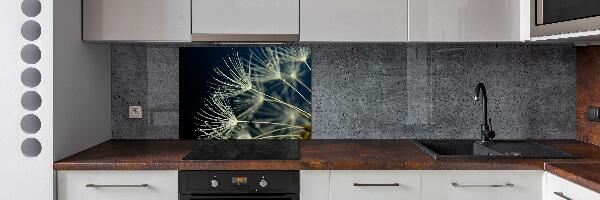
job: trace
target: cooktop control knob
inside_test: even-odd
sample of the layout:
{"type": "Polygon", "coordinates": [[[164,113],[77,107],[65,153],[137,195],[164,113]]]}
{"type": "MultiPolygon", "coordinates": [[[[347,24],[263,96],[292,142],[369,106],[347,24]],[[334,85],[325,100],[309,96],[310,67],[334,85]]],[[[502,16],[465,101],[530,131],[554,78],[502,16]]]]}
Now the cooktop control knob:
{"type": "Polygon", "coordinates": [[[269,184],[268,183],[265,179],[262,179],[259,183],[260,186],[264,188],[265,187],[269,184]]]}
{"type": "Polygon", "coordinates": [[[211,180],[211,187],[215,188],[219,186],[219,182],[216,180],[211,180]]]}

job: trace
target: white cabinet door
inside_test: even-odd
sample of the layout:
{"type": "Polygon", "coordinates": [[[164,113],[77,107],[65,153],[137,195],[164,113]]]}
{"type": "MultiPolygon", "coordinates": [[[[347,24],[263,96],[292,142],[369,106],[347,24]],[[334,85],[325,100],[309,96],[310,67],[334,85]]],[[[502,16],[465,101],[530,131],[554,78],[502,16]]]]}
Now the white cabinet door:
{"type": "Polygon", "coordinates": [[[197,41],[262,41],[285,40],[286,37],[298,40],[299,28],[299,0],[192,0],[192,40],[197,41]]]}
{"type": "Polygon", "coordinates": [[[576,200],[600,200],[600,194],[578,185],[567,180],[561,178],[555,175],[546,172],[546,188],[544,194],[544,200],[565,200],[569,199],[576,200]]]}
{"type": "Polygon", "coordinates": [[[83,0],[83,9],[82,13],[83,19],[83,40],[90,41],[190,41],[191,23],[191,15],[190,0],[83,0]]]}
{"type": "Polygon", "coordinates": [[[301,170],[300,173],[300,200],[329,200],[330,198],[329,194],[330,194],[330,170],[301,170]]]}
{"type": "Polygon", "coordinates": [[[408,0],[301,0],[300,41],[321,41],[344,42],[400,42],[407,41],[408,0]]]}
{"type": "Polygon", "coordinates": [[[153,171],[149,170],[139,171],[87,171],[82,170],[78,171],[57,171],[57,190],[58,200],[159,200],[178,200],[178,171],[153,171]],[[143,184],[147,184],[144,188],[143,184]]]}
{"type": "Polygon", "coordinates": [[[542,200],[542,187],[543,171],[519,171],[515,170],[505,171],[474,171],[450,171],[444,170],[442,171],[423,171],[422,182],[422,200],[506,200],[510,199],[519,200],[542,200]]]}
{"type": "Polygon", "coordinates": [[[529,16],[529,0],[410,0],[409,5],[409,41],[457,42],[498,41],[518,41],[529,40],[530,21],[529,16]]]}
{"type": "Polygon", "coordinates": [[[331,200],[420,200],[420,181],[421,173],[418,171],[375,171],[357,170],[347,171],[343,170],[341,171],[335,170],[331,172],[331,200]]]}

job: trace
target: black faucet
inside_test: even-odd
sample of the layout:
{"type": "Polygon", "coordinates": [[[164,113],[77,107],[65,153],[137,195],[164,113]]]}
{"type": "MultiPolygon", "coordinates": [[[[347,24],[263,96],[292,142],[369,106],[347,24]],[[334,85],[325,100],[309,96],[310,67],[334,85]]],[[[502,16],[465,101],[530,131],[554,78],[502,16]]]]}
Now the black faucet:
{"type": "Polygon", "coordinates": [[[481,99],[480,96],[480,92],[483,99],[482,103],[483,111],[483,124],[479,125],[481,126],[481,141],[478,142],[484,143],[489,142],[495,137],[495,133],[492,129],[491,124],[491,117],[489,120],[489,125],[488,123],[487,102],[487,96],[485,87],[483,83],[478,83],[475,90],[475,94],[474,99],[475,101],[479,101],[481,99]]]}

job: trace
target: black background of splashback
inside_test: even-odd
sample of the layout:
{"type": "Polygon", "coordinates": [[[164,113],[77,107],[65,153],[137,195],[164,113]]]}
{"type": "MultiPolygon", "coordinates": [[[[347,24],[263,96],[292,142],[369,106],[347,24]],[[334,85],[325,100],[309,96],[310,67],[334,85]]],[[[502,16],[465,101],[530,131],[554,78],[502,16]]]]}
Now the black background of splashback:
{"type": "Polygon", "coordinates": [[[215,75],[214,67],[222,64],[224,57],[228,56],[232,48],[228,47],[224,48],[213,47],[209,48],[182,48],[179,49],[180,54],[179,59],[180,66],[179,75],[180,79],[179,106],[179,125],[180,123],[179,136],[180,139],[197,139],[197,136],[194,132],[194,116],[205,100],[210,94],[210,85],[206,83],[215,75]]]}

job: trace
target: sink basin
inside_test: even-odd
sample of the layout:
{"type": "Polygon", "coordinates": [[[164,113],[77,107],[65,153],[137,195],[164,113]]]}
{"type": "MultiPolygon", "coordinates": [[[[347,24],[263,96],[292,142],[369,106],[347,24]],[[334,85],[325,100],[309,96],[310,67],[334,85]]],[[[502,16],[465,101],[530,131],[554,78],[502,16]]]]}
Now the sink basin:
{"type": "Polygon", "coordinates": [[[473,140],[414,140],[414,143],[421,149],[436,159],[462,159],[485,158],[519,158],[542,159],[565,159],[578,158],[571,154],[538,143],[527,141],[514,141],[504,140],[494,141],[489,143],[481,144],[473,140]]]}

